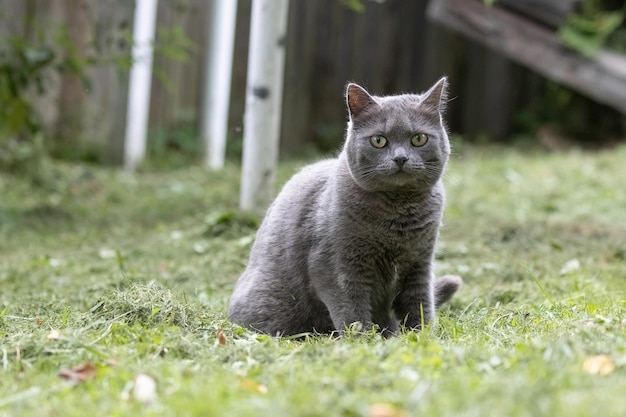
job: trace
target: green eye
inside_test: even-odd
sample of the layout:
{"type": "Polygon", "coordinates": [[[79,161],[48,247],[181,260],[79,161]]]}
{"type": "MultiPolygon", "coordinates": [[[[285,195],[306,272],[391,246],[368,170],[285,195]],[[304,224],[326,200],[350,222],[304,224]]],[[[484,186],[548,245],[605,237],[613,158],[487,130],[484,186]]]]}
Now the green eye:
{"type": "Polygon", "coordinates": [[[411,144],[416,147],[420,147],[425,145],[427,143],[428,139],[428,135],[424,133],[419,133],[412,136],[411,140],[411,144]]]}
{"type": "Polygon", "coordinates": [[[384,136],[380,135],[375,135],[370,137],[370,143],[376,148],[382,148],[387,145],[387,140],[384,136]]]}

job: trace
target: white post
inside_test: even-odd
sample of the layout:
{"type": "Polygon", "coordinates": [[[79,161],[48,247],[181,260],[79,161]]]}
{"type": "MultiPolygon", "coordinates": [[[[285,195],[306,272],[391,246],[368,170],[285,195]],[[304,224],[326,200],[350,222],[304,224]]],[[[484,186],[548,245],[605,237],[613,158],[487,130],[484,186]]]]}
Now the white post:
{"type": "Polygon", "coordinates": [[[244,120],[243,168],[240,201],[240,209],[262,211],[269,203],[273,197],[275,181],[275,172],[278,156],[285,53],[285,40],[287,25],[288,0],[253,0],[252,10],[248,62],[246,105],[244,120]]]}
{"type": "Polygon", "coordinates": [[[134,18],[132,58],[133,62],[130,74],[124,150],[124,165],[127,170],[133,171],[145,156],[148,117],[149,113],[150,95],[152,72],[153,45],[156,22],[158,0],[136,0],[136,6],[134,18]]]}
{"type": "Polygon", "coordinates": [[[237,0],[213,0],[213,7],[209,8],[211,19],[208,25],[207,38],[207,51],[205,65],[205,76],[201,133],[204,146],[205,164],[216,170],[223,168],[224,164],[226,145],[230,96],[233,54],[236,26],[237,0]]]}

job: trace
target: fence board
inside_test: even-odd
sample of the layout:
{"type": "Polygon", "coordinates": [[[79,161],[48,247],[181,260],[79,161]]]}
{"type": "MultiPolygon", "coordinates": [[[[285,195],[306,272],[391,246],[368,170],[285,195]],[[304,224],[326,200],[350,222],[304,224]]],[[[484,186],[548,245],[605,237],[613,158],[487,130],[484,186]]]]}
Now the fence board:
{"type": "Polygon", "coordinates": [[[165,1],[159,3],[157,22],[156,46],[154,61],[154,72],[152,90],[154,97],[151,101],[150,124],[153,128],[176,128],[182,125],[195,123],[198,117],[199,106],[201,102],[201,76],[203,47],[205,35],[206,20],[208,3],[202,0],[178,0],[177,2],[165,1]],[[171,48],[171,41],[167,38],[174,28],[183,28],[185,36],[195,45],[186,60],[180,61],[171,58],[167,52],[167,48],[171,48]]]}

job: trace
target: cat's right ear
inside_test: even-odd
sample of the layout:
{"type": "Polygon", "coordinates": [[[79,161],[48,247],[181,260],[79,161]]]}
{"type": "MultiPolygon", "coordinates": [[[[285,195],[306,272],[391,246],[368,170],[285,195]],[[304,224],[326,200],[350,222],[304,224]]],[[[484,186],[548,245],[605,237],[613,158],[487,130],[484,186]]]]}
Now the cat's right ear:
{"type": "Polygon", "coordinates": [[[346,100],[348,109],[352,119],[353,118],[356,117],[368,107],[372,105],[376,104],[376,102],[369,94],[365,89],[357,84],[353,83],[349,83],[346,90],[346,100]]]}

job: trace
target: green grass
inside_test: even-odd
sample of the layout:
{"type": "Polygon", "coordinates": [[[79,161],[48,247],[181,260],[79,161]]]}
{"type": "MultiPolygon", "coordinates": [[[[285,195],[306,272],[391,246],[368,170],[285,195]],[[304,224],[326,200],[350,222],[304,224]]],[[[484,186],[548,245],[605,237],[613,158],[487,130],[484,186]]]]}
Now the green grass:
{"type": "MultiPolygon", "coordinates": [[[[93,167],[56,165],[55,187],[44,190],[31,187],[26,180],[0,175],[0,416],[170,415],[183,416],[405,416],[409,415],[466,416],[621,416],[626,409],[626,168],[626,147],[595,153],[548,154],[520,149],[469,148],[453,157],[447,175],[448,207],[438,255],[438,272],[462,274],[466,283],[453,302],[439,313],[439,326],[385,340],[374,334],[338,340],[313,336],[304,341],[280,340],[248,332],[227,322],[225,311],[231,288],[245,264],[258,219],[237,212],[239,168],[231,164],[220,174],[193,167],[170,171],[146,171],[134,176],[93,167]],[[141,373],[156,380],[156,400],[141,403],[133,393],[133,381],[141,373]],[[87,364],[96,367],[82,382],[64,380],[58,373],[87,364]],[[606,375],[597,374],[584,362],[606,354],[606,375]]],[[[302,162],[282,163],[279,179],[284,182],[302,162]]]]}

